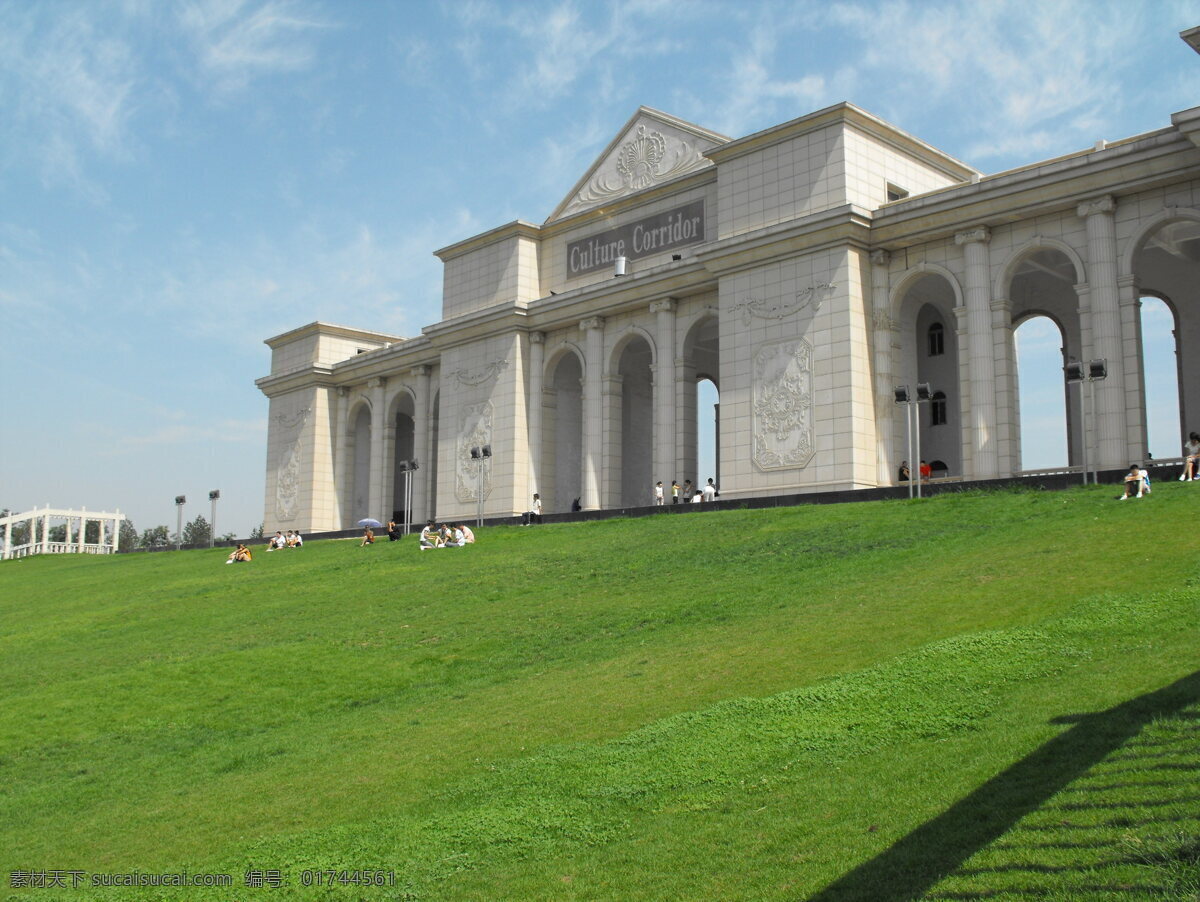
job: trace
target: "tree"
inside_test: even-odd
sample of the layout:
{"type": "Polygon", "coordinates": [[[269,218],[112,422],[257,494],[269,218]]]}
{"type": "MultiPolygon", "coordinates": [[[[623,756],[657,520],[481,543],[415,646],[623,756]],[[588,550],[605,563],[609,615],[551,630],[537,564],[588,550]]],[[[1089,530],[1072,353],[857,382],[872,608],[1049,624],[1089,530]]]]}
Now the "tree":
{"type": "MultiPolygon", "coordinates": [[[[11,527],[10,544],[16,546],[28,544],[30,536],[29,525],[27,521],[11,527]]],[[[0,511],[0,517],[11,516],[14,512],[8,509],[4,509],[0,511]]]]}
{"type": "Polygon", "coordinates": [[[138,533],[131,520],[126,519],[121,522],[118,541],[118,551],[124,553],[132,551],[138,545],[138,533]]]}
{"type": "Polygon", "coordinates": [[[169,528],[165,525],[158,525],[143,532],[139,543],[141,547],[148,548],[165,546],[168,544],[170,535],[169,528]]]}
{"type": "Polygon", "coordinates": [[[48,540],[53,543],[62,543],[66,542],[66,531],[67,527],[64,523],[49,527],[48,534],[48,540]]]}
{"type": "Polygon", "coordinates": [[[229,542],[233,542],[237,540],[237,536],[235,532],[228,532],[218,538],[218,541],[229,542]]]}
{"type": "Polygon", "coordinates": [[[199,545],[208,543],[211,535],[211,527],[207,520],[200,514],[195,519],[183,526],[182,540],[184,545],[199,545]]]}
{"type": "Polygon", "coordinates": [[[264,527],[265,523],[261,523],[251,531],[249,538],[252,539],[259,539],[263,538],[264,532],[264,527]]]}

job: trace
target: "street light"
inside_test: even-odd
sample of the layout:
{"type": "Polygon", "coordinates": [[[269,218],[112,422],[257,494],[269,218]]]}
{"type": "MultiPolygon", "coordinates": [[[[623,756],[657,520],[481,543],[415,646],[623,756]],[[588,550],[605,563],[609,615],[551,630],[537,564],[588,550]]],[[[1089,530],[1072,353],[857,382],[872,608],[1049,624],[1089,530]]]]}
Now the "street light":
{"type": "Polygon", "coordinates": [[[481,528],[483,523],[484,489],[486,461],[491,458],[492,454],[490,444],[471,448],[471,458],[478,462],[478,476],[477,499],[478,503],[477,520],[477,528],[481,528]]]}
{"type": "MultiPolygon", "coordinates": [[[[1107,379],[1107,359],[1100,358],[1089,361],[1085,372],[1084,363],[1077,361],[1068,362],[1064,368],[1066,383],[1071,384],[1087,382],[1088,386],[1088,402],[1086,411],[1081,399],[1082,452],[1083,485],[1087,485],[1089,481],[1088,421],[1095,422],[1095,395],[1094,382],[1107,379]]],[[[1097,483],[1096,475],[1092,473],[1092,482],[1097,483]]]]}
{"type": "Polygon", "coordinates": [[[412,488],[413,473],[419,468],[416,459],[400,460],[397,464],[397,469],[404,474],[405,488],[405,499],[403,512],[404,518],[403,535],[409,535],[413,509],[412,488]]]}
{"type": "Polygon", "coordinates": [[[933,396],[929,383],[918,383],[915,398],[911,396],[907,385],[897,386],[894,390],[895,404],[906,406],[906,429],[909,466],[909,498],[914,497],[914,483],[916,498],[922,497],[919,468],[920,450],[919,404],[929,402],[933,396]],[[915,458],[913,454],[914,431],[916,447],[915,458]],[[914,460],[917,472],[914,479],[914,460]],[[916,429],[912,426],[915,417],[916,429]]]}
{"type": "Polygon", "coordinates": [[[215,546],[216,528],[216,519],[217,501],[220,497],[220,490],[214,490],[209,492],[208,496],[211,503],[210,539],[209,546],[210,548],[215,546]]]}
{"type": "Polygon", "coordinates": [[[177,507],[177,519],[176,550],[181,550],[182,540],[182,529],[183,507],[186,503],[186,495],[175,496],[175,503],[177,507]]]}

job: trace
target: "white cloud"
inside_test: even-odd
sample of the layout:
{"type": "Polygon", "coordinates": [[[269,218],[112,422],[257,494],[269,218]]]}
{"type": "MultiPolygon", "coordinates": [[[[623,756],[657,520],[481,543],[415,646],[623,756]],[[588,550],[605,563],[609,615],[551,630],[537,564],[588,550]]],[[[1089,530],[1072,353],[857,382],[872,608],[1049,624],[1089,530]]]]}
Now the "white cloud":
{"type": "Polygon", "coordinates": [[[204,0],[188,3],[180,12],[179,23],[192,44],[201,77],[221,94],[242,92],[255,78],[266,75],[298,71],[307,68],[315,59],[315,48],[310,39],[312,31],[330,26],[298,3],[287,0],[271,0],[254,6],[243,0],[204,0]]]}

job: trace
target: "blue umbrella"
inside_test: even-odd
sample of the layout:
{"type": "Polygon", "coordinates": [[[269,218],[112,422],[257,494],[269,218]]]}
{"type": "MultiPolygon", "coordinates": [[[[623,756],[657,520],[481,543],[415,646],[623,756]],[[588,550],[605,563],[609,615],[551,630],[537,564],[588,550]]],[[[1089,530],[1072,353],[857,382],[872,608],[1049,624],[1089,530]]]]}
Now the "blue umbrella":
{"type": "Polygon", "coordinates": [[[382,526],[381,522],[372,518],[365,518],[358,521],[358,526],[366,527],[377,528],[382,526]]]}

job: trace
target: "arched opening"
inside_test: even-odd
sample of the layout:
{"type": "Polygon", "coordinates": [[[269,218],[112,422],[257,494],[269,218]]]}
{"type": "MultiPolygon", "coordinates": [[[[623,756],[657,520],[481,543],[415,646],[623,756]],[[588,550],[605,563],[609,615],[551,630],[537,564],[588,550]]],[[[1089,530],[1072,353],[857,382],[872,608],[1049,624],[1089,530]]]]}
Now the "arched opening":
{"type": "Polygon", "coordinates": [[[1068,362],[1084,360],[1079,313],[1080,301],[1075,285],[1085,281],[1075,262],[1060,248],[1038,246],[1023,253],[1009,267],[1008,295],[1011,302],[1011,321],[1018,326],[1014,334],[1016,431],[1017,460],[1013,469],[1039,469],[1083,464],[1083,405],[1088,397],[1083,383],[1064,384],[1063,366],[1068,362]]]}
{"type": "Polygon", "coordinates": [[[719,392],[715,383],[711,378],[701,377],[697,383],[697,476],[702,487],[708,478],[712,478],[716,485],[720,486],[720,415],[719,392]]]}
{"type": "MultiPolygon", "coordinates": [[[[936,401],[920,405],[912,425],[919,429],[920,451],[918,458],[915,433],[909,464],[915,474],[919,458],[942,461],[947,469],[939,476],[963,474],[963,438],[955,309],[960,304],[954,285],[941,272],[922,272],[901,288],[895,304],[900,325],[901,354],[894,378],[896,385],[907,385],[913,395],[918,383],[928,383],[936,401]]],[[[900,406],[893,417],[891,460],[897,463],[910,458],[908,411],[900,406]]]]}
{"type": "Polygon", "coordinates": [[[583,370],[579,357],[573,352],[566,352],[552,366],[552,374],[545,384],[543,407],[542,501],[546,512],[571,511],[574,500],[582,496],[582,392],[583,370]]]}
{"type": "Polygon", "coordinates": [[[718,317],[709,313],[692,324],[683,341],[684,377],[679,387],[682,394],[677,404],[676,420],[679,430],[676,455],[678,472],[665,475],[664,482],[674,478],[681,480],[690,479],[696,485],[703,485],[708,475],[719,479],[719,426],[713,418],[720,413],[714,397],[719,390],[720,368],[719,323],[718,317]],[[702,472],[700,462],[702,456],[709,457],[711,473],[702,472]]]}
{"type": "Polygon", "coordinates": [[[1027,318],[1018,325],[1015,331],[1021,464],[1022,469],[1040,469],[1067,466],[1071,460],[1068,436],[1067,401],[1069,389],[1063,381],[1064,354],[1065,342],[1061,329],[1053,319],[1044,315],[1035,315],[1027,318]]]}
{"type": "Polygon", "coordinates": [[[371,448],[372,442],[371,411],[365,404],[360,406],[352,422],[353,460],[353,471],[350,482],[351,488],[350,514],[348,526],[355,524],[358,520],[371,516],[370,509],[371,448]]]}
{"type": "Polygon", "coordinates": [[[1200,221],[1194,218],[1195,211],[1181,213],[1163,221],[1136,240],[1128,263],[1142,299],[1140,323],[1142,332],[1141,353],[1144,392],[1143,399],[1147,415],[1147,451],[1155,457],[1179,457],[1182,439],[1193,431],[1200,432],[1200,221]]]}
{"type": "Polygon", "coordinates": [[[618,455],[610,455],[610,460],[618,460],[619,488],[618,507],[645,506],[653,503],[653,437],[654,433],[652,363],[652,351],[647,341],[641,337],[634,337],[624,344],[617,359],[616,372],[620,382],[620,409],[619,422],[615,416],[610,438],[618,455]]]}
{"type": "MultiPolygon", "coordinates": [[[[393,450],[393,468],[391,510],[391,517],[398,523],[402,524],[407,506],[408,490],[406,472],[401,469],[401,463],[417,458],[415,443],[415,406],[412,396],[406,392],[402,392],[395,402],[393,414],[394,433],[393,450]]],[[[414,518],[419,517],[419,512],[414,512],[414,518]]]]}
{"type": "Polygon", "coordinates": [[[1142,296],[1140,307],[1141,352],[1143,364],[1145,405],[1147,420],[1147,451],[1152,458],[1168,458],[1180,456],[1182,443],[1190,430],[1183,419],[1180,401],[1181,375],[1181,363],[1177,339],[1177,326],[1175,313],[1163,299],[1152,296],[1142,296]]]}

